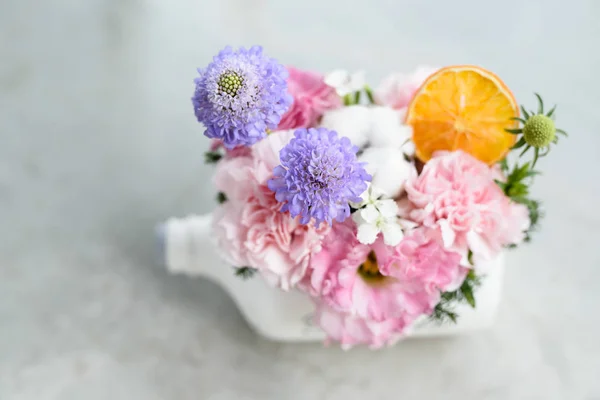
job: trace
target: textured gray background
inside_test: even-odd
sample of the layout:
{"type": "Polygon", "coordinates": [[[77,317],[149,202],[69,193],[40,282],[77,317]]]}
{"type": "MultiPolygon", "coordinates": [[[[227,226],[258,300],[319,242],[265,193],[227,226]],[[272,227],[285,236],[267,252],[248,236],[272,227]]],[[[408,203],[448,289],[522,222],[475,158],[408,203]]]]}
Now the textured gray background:
{"type": "Polygon", "coordinates": [[[92,399],[131,400],[235,399],[569,399],[600,399],[600,319],[597,312],[600,302],[600,190],[599,186],[600,110],[600,2],[593,0],[416,1],[282,0],[0,0],[0,400],[92,399]],[[505,294],[496,326],[490,331],[453,339],[408,341],[388,351],[322,349],[320,345],[283,345],[265,341],[251,332],[221,288],[206,281],[167,276],[157,260],[152,231],[155,223],[171,215],[210,211],[214,197],[208,181],[211,170],[203,165],[202,154],[207,144],[193,116],[189,100],[195,69],[225,44],[246,45],[260,43],[281,61],[324,71],[337,67],[365,68],[374,84],[389,70],[410,70],[419,64],[478,63],[502,75],[521,102],[534,105],[533,90],[539,90],[549,102],[559,102],[558,121],[572,136],[541,162],[546,173],[537,182],[536,193],[545,199],[548,216],[533,244],[510,254],[505,294]]]}

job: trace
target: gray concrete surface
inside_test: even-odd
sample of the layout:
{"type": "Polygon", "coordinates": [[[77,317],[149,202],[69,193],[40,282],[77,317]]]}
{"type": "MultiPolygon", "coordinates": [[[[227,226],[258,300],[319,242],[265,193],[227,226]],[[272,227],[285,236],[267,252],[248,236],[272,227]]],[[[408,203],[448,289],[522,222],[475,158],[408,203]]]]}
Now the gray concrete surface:
{"type": "Polygon", "coordinates": [[[0,400],[109,399],[113,400],[256,399],[475,399],[479,400],[530,399],[600,399],[600,319],[597,312],[600,301],[600,161],[600,79],[600,2],[593,0],[418,1],[270,0],[87,0],[1,0],[0,5],[0,400]],[[501,74],[522,103],[533,104],[532,91],[540,91],[549,102],[559,102],[559,122],[572,136],[541,162],[546,173],[537,182],[536,193],[545,199],[548,216],[534,243],[511,254],[505,294],[496,326],[487,332],[452,339],[409,341],[385,352],[326,350],[319,345],[283,345],[262,340],[250,330],[223,291],[209,282],[168,276],[156,258],[152,227],[167,216],[210,211],[214,195],[207,181],[211,171],[201,160],[207,143],[193,117],[189,99],[196,66],[204,65],[221,46],[260,43],[283,62],[326,71],[335,67],[366,68],[374,84],[389,70],[409,70],[419,64],[476,63],[501,74]]]}

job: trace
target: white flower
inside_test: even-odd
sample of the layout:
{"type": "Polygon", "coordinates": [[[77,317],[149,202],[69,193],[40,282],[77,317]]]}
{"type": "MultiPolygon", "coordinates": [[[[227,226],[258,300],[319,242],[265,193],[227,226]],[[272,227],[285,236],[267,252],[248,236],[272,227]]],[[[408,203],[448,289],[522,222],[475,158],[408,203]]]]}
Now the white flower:
{"type": "Polygon", "coordinates": [[[399,149],[382,147],[371,147],[366,149],[359,157],[359,161],[366,163],[365,168],[368,173],[372,176],[371,184],[386,193],[388,197],[395,198],[399,196],[404,189],[405,183],[408,179],[416,175],[416,171],[414,165],[405,159],[403,151],[399,149]]]}
{"type": "Polygon", "coordinates": [[[338,69],[331,72],[325,76],[324,82],[329,86],[334,88],[339,96],[344,96],[361,90],[365,87],[366,77],[364,71],[359,71],[352,74],[345,70],[338,69]]]}
{"type": "Polygon", "coordinates": [[[380,198],[382,192],[371,185],[367,191],[363,195],[364,201],[359,205],[361,208],[353,214],[353,219],[357,225],[358,230],[357,235],[358,240],[364,244],[371,244],[375,242],[379,233],[383,234],[384,244],[391,246],[396,246],[402,239],[404,235],[397,216],[398,212],[398,207],[394,200],[388,198],[384,200],[380,198]]]}

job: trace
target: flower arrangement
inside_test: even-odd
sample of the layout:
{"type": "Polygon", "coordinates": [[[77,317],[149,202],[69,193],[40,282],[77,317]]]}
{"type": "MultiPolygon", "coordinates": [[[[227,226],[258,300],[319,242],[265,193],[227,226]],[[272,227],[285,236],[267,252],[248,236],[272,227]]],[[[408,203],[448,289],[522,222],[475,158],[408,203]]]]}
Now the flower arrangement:
{"type": "Polygon", "coordinates": [[[214,179],[220,204],[213,218],[213,234],[224,257],[241,277],[248,278],[258,274],[272,286],[285,291],[298,289],[315,300],[315,323],[326,332],[329,342],[338,342],[345,348],[361,344],[376,348],[399,341],[417,321],[427,318],[450,324],[460,317],[453,308],[462,301],[476,308],[477,287],[487,272],[479,267],[505,250],[530,240],[542,214],[539,201],[530,198],[529,188],[536,174],[536,163],[565,132],[555,127],[555,107],[546,113],[540,95],[536,112],[518,106],[508,87],[493,73],[477,66],[422,67],[412,74],[395,74],[385,79],[375,91],[365,84],[365,74],[334,71],[326,76],[282,65],[265,55],[261,47],[233,49],[227,46],[205,69],[199,69],[192,101],[196,117],[212,142],[205,161],[216,164],[214,179]]]}

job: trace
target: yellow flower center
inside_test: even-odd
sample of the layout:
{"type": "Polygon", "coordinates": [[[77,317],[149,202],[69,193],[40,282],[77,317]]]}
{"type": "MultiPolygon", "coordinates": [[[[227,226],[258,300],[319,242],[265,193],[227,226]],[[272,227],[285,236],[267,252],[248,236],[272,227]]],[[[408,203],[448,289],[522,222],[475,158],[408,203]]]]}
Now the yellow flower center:
{"type": "Polygon", "coordinates": [[[217,83],[219,88],[221,92],[226,93],[234,98],[236,96],[243,83],[243,78],[237,72],[230,71],[221,75],[217,83]]]}
{"type": "Polygon", "coordinates": [[[366,260],[359,266],[358,271],[359,275],[368,283],[379,283],[383,281],[386,277],[380,273],[377,262],[377,259],[374,251],[371,251],[368,255],[366,260]]]}

